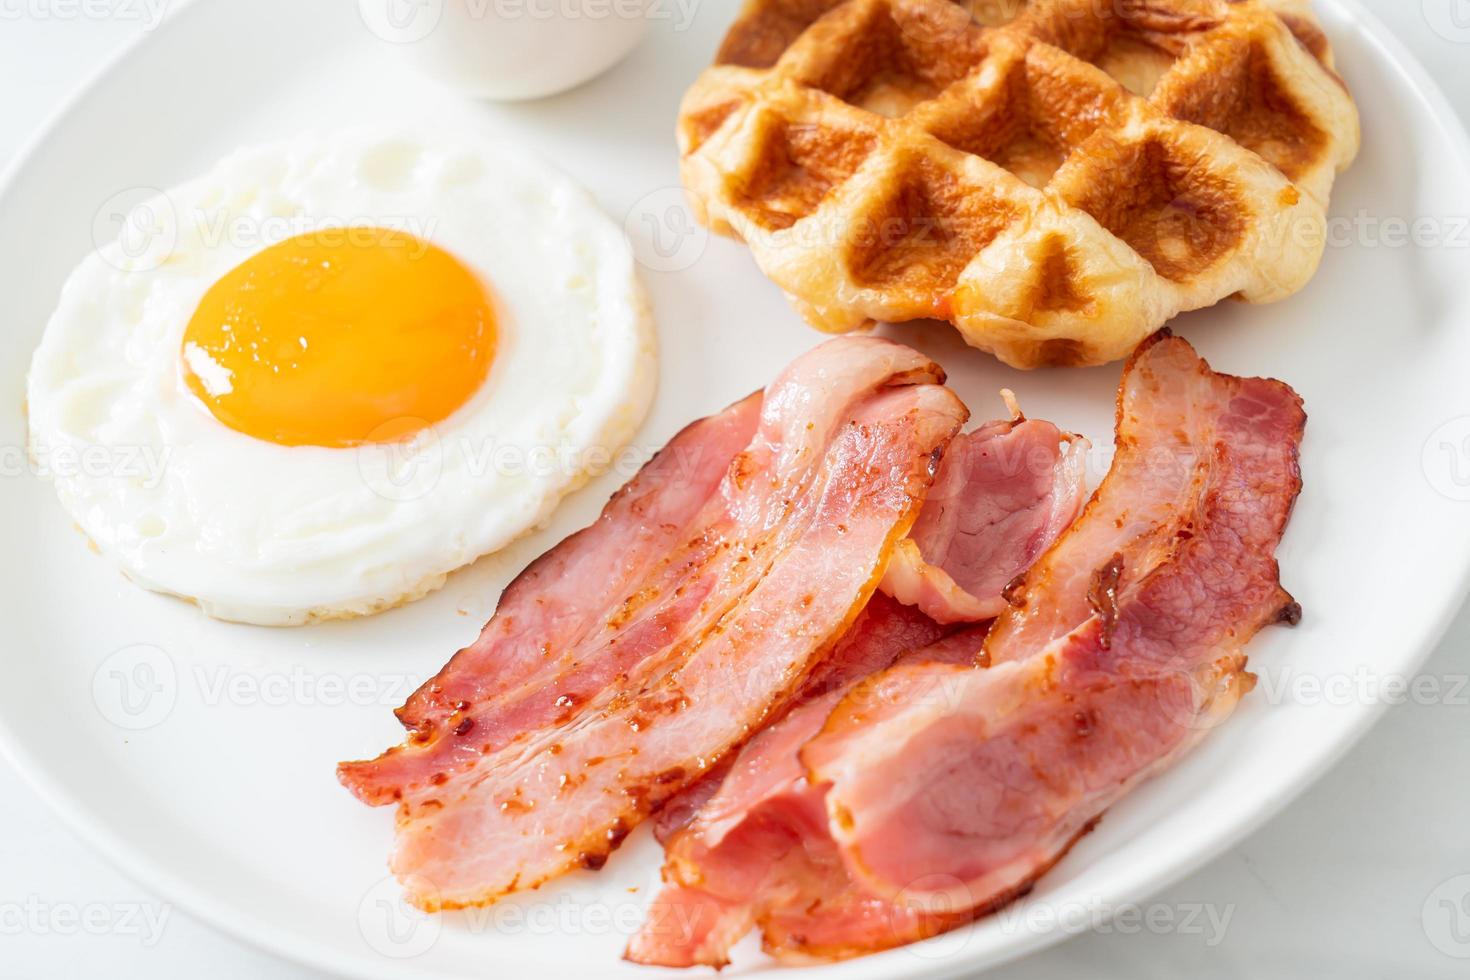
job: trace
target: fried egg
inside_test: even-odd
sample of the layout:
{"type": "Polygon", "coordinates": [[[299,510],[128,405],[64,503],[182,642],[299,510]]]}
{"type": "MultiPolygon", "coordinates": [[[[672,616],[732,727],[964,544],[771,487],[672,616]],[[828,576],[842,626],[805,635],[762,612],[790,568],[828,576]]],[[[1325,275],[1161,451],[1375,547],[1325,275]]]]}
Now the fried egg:
{"type": "Polygon", "coordinates": [[[372,613],[417,598],[443,584],[447,574],[544,523],[562,497],[617,458],[650,407],[656,363],[651,319],[627,239],[584,190],[538,161],[474,137],[360,132],[305,137],[237,152],[202,177],[130,209],[118,238],[88,257],[70,276],[31,365],[28,384],[31,455],[80,529],[145,588],[189,598],[217,618],[276,626],[372,613]]]}

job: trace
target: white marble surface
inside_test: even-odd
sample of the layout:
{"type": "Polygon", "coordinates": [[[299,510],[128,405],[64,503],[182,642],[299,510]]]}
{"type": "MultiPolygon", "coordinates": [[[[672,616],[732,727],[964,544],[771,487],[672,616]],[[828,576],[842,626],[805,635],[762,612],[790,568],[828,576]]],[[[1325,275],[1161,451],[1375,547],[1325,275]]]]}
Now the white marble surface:
{"type": "MultiPolygon", "coordinates": [[[[1121,978],[1331,976],[1338,980],[1387,977],[1462,978],[1470,974],[1470,683],[1470,614],[1463,612],[1425,670],[1439,694],[1397,707],[1338,766],[1269,825],[1208,867],[1151,900],[1136,928],[1128,920],[1078,937],[996,973],[1012,980],[1041,980],[1063,974],[1121,978]]],[[[145,976],[157,980],[206,974],[221,979],[268,975],[295,980],[320,976],[270,957],[205,927],[131,883],[61,827],[46,807],[4,764],[0,768],[0,978],[145,976]]],[[[170,0],[0,0],[0,162],[6,161],[96,66],[147,27],[170,0]]],[[[1422,61],[1468,120],[1470,108],[1470,0],[1365,0],[1422,61]]],[[[1392,596],[1385,596],[1383,615],[1392,615],[1392,596]]]]}

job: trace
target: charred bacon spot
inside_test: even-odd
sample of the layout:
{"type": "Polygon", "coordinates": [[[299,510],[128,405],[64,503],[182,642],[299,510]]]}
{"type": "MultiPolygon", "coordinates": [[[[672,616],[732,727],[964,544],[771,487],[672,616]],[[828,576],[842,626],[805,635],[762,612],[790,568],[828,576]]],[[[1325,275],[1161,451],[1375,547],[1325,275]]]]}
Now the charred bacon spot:
{"type": "Polygon", "coordinates": [[[1299,625],[1302,620],[1303,614],[1302,606],[1294,600],[1287,603],[1277,614],[1275,619],[1276,623],[1288,625],[1294,627],[1299,625]]]}
{"type": "Polygon", "coordinates": [[[1018,608],[1024,605],[1025,599],[1026,573],[1022,572],[1012,579],[1002,590],[1002,597],[1007,604],[1018,608]]]}
{"type": "Polygon", "coordinates": [[[578,854],[578,862],[583,868],[593,871],[597,871],[604,867],[608,859],[608,854],[605,853],[584,851],[578,854]]]}
{"type": "Polygon", "coordinates": [[[753,474],[759,469],[759,464],[753,459],[748,451],[743,451],[732,460],[729,472],[731,480],[737,489],[744,490],[753,474]]]}
{"type": "Polygon", "coordinates": [[[932,479],[937,475],[944,455],[944,447],[940,446],[935,448],[929,455],[928,470],[928,476],[932,479]]]}
{"type": "Polygon", "coordinates": [[[470,733],[475,728],[475,720],[471,717],[465,717],[453,728],[453,735],[462,737],[470,733]]]}
{"type": "Polygon", "coordinates": [[[1110,561],[1093,573],[1087,599],[1091,607],[1101,617],[1102,629],[1100,643],[1103,649],[1110,649],[1112,635],[1116,626],[1118,587],[1123,569],[1124,560],[1121,554],[1115,554],[1110,561]]]}

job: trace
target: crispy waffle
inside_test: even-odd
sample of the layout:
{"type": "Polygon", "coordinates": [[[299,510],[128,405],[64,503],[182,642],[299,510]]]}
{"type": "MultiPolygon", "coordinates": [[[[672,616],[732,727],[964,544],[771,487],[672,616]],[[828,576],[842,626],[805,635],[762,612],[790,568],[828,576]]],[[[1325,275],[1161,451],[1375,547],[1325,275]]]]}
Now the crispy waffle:
{"type": "Polygon", "coordinates": [[[1281,299],[1302,288],[1315,272],[1324,248],[1327,203],[1335,176],[1353,160],[1360,140],[1356,107],[1333,66],[1328,42],[1304,1],[1263,0],[749,0],[711,66],[687,92],[679,118],[683,180],[702,222],[746,241],[760,266],[814,326],[833,332],[930,317],[948,320],[973,344],[1018,367],[1102,363],[1119,358],[1176,314],[1236,296],[1255,303],[1281,299]]]}

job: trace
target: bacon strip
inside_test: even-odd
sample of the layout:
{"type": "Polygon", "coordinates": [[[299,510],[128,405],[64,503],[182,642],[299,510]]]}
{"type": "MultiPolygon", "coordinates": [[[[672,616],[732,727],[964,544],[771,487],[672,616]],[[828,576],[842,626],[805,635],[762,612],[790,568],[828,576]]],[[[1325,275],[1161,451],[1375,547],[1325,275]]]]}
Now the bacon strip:
{"type": "MultiPolygon", "coordinates": [[[[1005,392],[1015,414],[1010,420],[993,422],[952,440],[910,536],[897,544],[880,589],[922,612],[921,620],[947,624],[992,620],[1007,608],[1003,590],[1035,561],[1075,518],[1083,503],[1087,441],[1044,422],[1025,419],[1014,407],[1014,397],[1005,392]]],[[[656,818],[655,833],[661,844],[688,825],[718,789],[726,771],[722,766],[665,804],[656,818]]],[[[842,661],[841,649],[861,649],[867,639],[856,626],[824,669],[842,661]]],[[[801,696],[803,700],[836,686],[816,676],[801,696]]],[[[843,676],[843,684],[854,682],[877,668],[843,676]]],[[[907,650],[926,645],[915,642],[907,650]]]]}
{"type": "MultiPolygon", "coordinates": [[[[373,760],[339,765],[339,779],[368,805],[384,805],[433,788],[454,773],[473,768],[484,754],[504,748],[529,732],[553,725],[664,646],[722,585],[721,570],[736,579],[755,580],[770,564],[737,554],[712,533],[726,505],[724,484],[736,459],[748,474],[769,463],[785,467],[788,494],[796,495],[811,476],[815,447],[828,437],[854,401],[880,385],[943,379],[939,368],[909,349],[883,340],[852,346],[825,346],[824,362],[804,370],[799,360],[768,390],[687,428],[610,502],[597,524],[560,544],[513,583],[476,643],[458,654],[396,713],[411,733],[410,740],[373,760]]],[[[754,556],[787,524],[754,512],[739,516],[752,526],[744,544],[754,556]]],[[[752,500],[761,507],[781,506],[781,498],[769,493],[752,500]]]]}
{"type": "Polygon", "coordinates": [[[723,965],[730,943],[759,923],[769,947],[840,948],[879,929],[897,944],[944,929],[948,916],[917,915],[853,889],[834,843],[825,832],[824,786],[808,784],[797,756],[802,745],[820,731],[827,716],[854,684],[896,660],[974,664],[988,626],[940,638],[941,628],[925,612],[947,621],[992,618],[1007,607],[1001,593],[1069,524],[1082,505],[1084,439],[1065,435],[1050,424],[1017,417],[954,439],[913,530],[891,560],[882,588],[924,613],[877,595],[825,667],[824,684],[809,684],[801,706],[757,736],[737,754],[733,772],[712,774],[673,800],[658,819],[658,836],[667,847],[666,888],[651,907],[648,923],[627,949],[630,960],[668,966],[723,965]],[[949,583],[953,595],[937,601],[915,585],[941,578],[949,583]],[[944,570],[918,557],[922,552],[955,571],[975,593],[962,592],[944,570]],[[896,577],[906,544],[914,557],[896,577]],[[817,828],[818,833],[793,833],[792,826],[817,828]]]}
{"type": "Polygon", "coordinates": [[[529,728],[562,714],[578,668],[582,685],[601,684],[629,658],[588,661],[581,652],[592,634],[620,620],[630,626],[637,620],[635,605],[650,595],[645,580],[677,574],[678,568],[665,558],[690,532],[689,525],[716,494],[736,455],[751,442],[761,410],[760,391],[720,413],[688,425],[613,496],[595,523],[561,542],[525,569],[504,591],[496,611],[474,644],[458,653],[395,712],[413,738],[370,761],[343,763],[337,771],[342,782],[367,804],[384,805],[428,786],[441,773],[476,761],[484,744],[499,749],[529,728]],[[453,729],[464,724],[479,730],[473,742],[452,737],[453,729]]]}
{"type": "MultiPolygon", "coordinates": [[[[787,710],[793,713],[818,702],[832,707],[831,695],[837,694],[868,675],[892,664],[900,654],[930,645],[943,636],[944,628],[916,609],[902,605],[880,593],[875,595],[830,655],[814,671],[787,710]]],[[[664,845],[693,822],[727,780],[732,765],[746,767],[756,764],[753,746],[768,743],[769,726],[738,752],[664,804],[655,819],[655,837],[664,845]]],[[[969,650],[974,655],[981,653],[978,641],[969,650]]]]}
{"type": "Polygon", "coordinates": [[[1164,333],[1144,343],[1129,362],[1121,383],[1116,414],[1117,446],[1107,491],[1095,494],[1075,527],[1031,568],[1018,595],[1018,607],[998,623],[987,645],[993,663],[1030,655],[1076,628],[1093,615],[1092,577],[1117,557],[1121,573],[1114,590],[1128,587],[1172,555],[1172,544],[1163,528],[1184,527],[1213,474],[1212,453],[1220,444],[1239,452],[1291,453],[1294,461],[1301,434],[1300,399],[1281,383],[1216,375],[1185,341],[1164,333]]]}
{"type": "MultiPolygon", "coordinates": [[[[534,696],[510,703],[493,695],[460,704],[432,734],[368,764],[344,765],[342,779],[369,802],[401,801],[393,868],[418,904],[429,910],[483,903],[580,866],[598,867],[637,821],[710,768],[785,705],[865,605],[895,541],[909,531],[941,453],[967,415],[936,366],[908,348],[872,338],[847,338],[824,345],[800,359],[766,391],[755,436],[704,504],[633,593],[622,596],[564,649],[548,645],[534,696]]],[[[436,681],[438,688],[488,691],[493,683],[476,677],[461,683],[454,663],[436,681]]],[[[471,659],[464,668],[478,674],[489,668],[471,659]]],[[[430,691],[422,703],[435,706],[444,695],[430,691]]]]}
{"type": "Polygon", "coordinates": [[[919,611],[876,594],[829,662],[824,685],[810,685],[800,704],[741,748],[723,781],[705,795],[688,826],[666,835],[668,885],[651,905],[646,925],[629,945],[626,958],[639,963],[664,966],[725,965],[729,947],[758,922],[769,937],[782,930],[789,909],[803,908],[801,930],[831,933],[857,918],[867,933],[873,923],[908,919],[903,911],[853,892],[838,852],[825,830],[824,786],[811,786],[797,757],[801,746],[820,731],[829,714],[858,681],[896,662],[970,662],[979,654],[987,627],[970,628],[941,639],[943,628],[919,611]]]}
{"type": "Polygon", "coordinates": [[[1077,515],[1085,498],[1084,469],[1087,440],[1063,433],[1050,423],[1019,418],[987,425],[954,441],[912,533],[895,551],[882,585],[884,592],[920,609],[940,623],[977,622],[996,618],[1008,608],[1003,593],[1015,577],[1026,571],[1077,515]]]}
{"type": "Polygon", "coordinates": [[[850,874],[868,891],[919,908],[985,908],[1028,888],[1114,801],[1191,748],[1251,687],[1243,646],[1262,626],[1298,615],[1293,601],[1280,587],[1274,553],[1300,488],[1298,449],[1305,419],[1298,396],[1279,382],[1218,376],[1180,339],[1164,336],[1147,343],[1131,362],[1119,400],[1119,459],[1080,521],[1032,574],[1021,606],[986,641],[994,666],[984,671],[896,668],[833,712],[823,734],[801,752],[812,780],[829,782],[828,826],[850,874]],[[1057,610],[1079,610],[1079,592],[1090,613],[1056,641],[1047,637],[1070,624],[1057,610]],[[1159,418],[1181,418],[1182,427],[1158,426],[1159,418]],[[1161,493],[1174,504],[1162,513],[1156,503],[1161,493]]]}
{"type": "Polygon", "coordinates": [[[417,690],[396,714],[407,728],[424,733],[444,723],[463,701],[476,702],[500,692],[545,664],[545,646],[570,647],[582,638],[606,610],[623,600],[673,546],[718,487],[735,455],[749,444],[760,416],[761,392],[757,392],[719,413],[688,425],[613,496],[594,525],[572,535],[527,567],[503,592],[495,616],[486,625],[476,643],[455,655],[437,676],[417,690]]]}
{"type": "Polygon", "coordinates": [[[922,938],[995,908],[1028,889],[1120,796],[1188,751],[1251,687],[1243,646],[1260,627],[1300,615],[1279,584],[1274,552],[1301,484],[1297,459],[1305,418],[1297,395],[1279,382],[1215,375],[1184,342],[1164,334],[1145,344],[1129,364],[1120,395],[1116,463],[1079,520],[1027,575],[1017,601],[985,640],[992,667],[902,663],[852,688],[799,753],[808,790],[780,808],[763,805],[746,842],[725,836],[717,862],[701,854],[703,873],[742,868],[753,898],[738,904],[707,878],[676,875],[665,905],[691,926],[671,941],[649,928],[629,953],[643,962],[719,963],[738,934],[759,923],[768,949],[780,955],[846,957],[922,938]]]}

